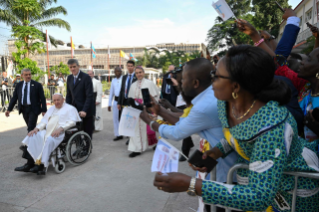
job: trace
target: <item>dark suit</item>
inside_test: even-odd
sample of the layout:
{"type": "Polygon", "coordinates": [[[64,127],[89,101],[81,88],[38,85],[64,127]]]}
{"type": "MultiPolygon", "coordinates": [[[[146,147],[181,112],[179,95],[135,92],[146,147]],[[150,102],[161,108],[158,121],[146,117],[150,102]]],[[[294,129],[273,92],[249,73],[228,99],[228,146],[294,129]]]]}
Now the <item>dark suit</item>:
{"type": "Polygon", "coordinates": [[[30,83],[30,99],[31,105],[23,105],[22,100],[23,90],[24,81],[19,82],[16,86],[12,97],[8,108],[8,111],[12,111],[14,106],[18,100],[18,106],[19,114],[23,113],[23,116],[26,123],[28,127],[28,132],[32,131],[36,126],[38,115],[42,112],[47,112],[46,101],[44,94],[43,88],[41,84],[35,81],[32,80],[28,83],[30,83]]]}
{"type": "Polygon", "coordinates": [[[161,98],[163,98],[167,100],[175,107],[177,99],[178,93],[175,89],[175,87],[171,85],[170,91],[171,90],[170,94],[167,94],[166,91],[166,87],[167,85],[166,80],[168,77],[169,73],[168,73],[163,76],[163,81],[161,91],[161,98]]]}
{"type": "Polygon", "coordinates": [[[74,77],[72,74],[68,76],[67,81],[67,86],[66,103],[70,104],[77,108],[78,112],[82,111],[86,112],[86,116],[83,120],[83,130],[87,133],[88,133],[91,138],[94,130],[94,113],[93,115],[95,104],[94,100],[93,87],[92,80],[90,76],[80,71],[75,83],[74,85],[74,77]]]}
{"type": "MultiPolygon", "coordinates": [[[[121,88],[119,96],[118,105],[124,106],[128,106],[129,105],[128,100],[125,96],[126,81],[127,81],[128,74],[127,74],[122,77],[122,81],[121,88]]],[[[136,81],[137,81],[137,79],[135,75],[135,72],[134,74],[131,85],[136,81]]],[[[127,96],[129,93],[129,88],[127,91],[127,96]]]]}

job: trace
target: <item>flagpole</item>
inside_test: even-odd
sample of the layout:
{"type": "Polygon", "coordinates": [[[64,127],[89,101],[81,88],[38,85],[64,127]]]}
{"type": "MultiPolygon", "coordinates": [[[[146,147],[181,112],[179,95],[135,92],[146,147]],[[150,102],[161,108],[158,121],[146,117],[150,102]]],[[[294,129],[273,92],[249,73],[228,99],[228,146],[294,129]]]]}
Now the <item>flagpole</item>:
{"type": "Polygon", "coordinates": [[[71,57],[73,60],[73,48],[72,43],[73,45],[72,37],[73,36],[70,37],[71,41],[71,57]]]}
{"type": "Polygon", "coordinates": [[[109,72],[108,80],[110,83],[110,69],[109,62],[110,52],[109,47],[108,45],[108,50],[107,61],[107,65],[109,72]]]}
{"type": "Polygon", "coordinates": [[[48,78],[50,78],[50,73],[49,62],[49,58],[48,43],[48,34],[46,29],[46,38],[47,44],[46,42],[47,50],[47,57],[48,71],[48,78]]]}
{"type": "Polygon", "coordinates": [[[93,70],[93,55],[92,42],[91,43],[91,60],[92,72],[93,70]]]}
{"type": "Polygon", "coordinates": [[[120,52],[119,65],[121,69],[121,48],[120,50],[119,54],[120,52]]]}

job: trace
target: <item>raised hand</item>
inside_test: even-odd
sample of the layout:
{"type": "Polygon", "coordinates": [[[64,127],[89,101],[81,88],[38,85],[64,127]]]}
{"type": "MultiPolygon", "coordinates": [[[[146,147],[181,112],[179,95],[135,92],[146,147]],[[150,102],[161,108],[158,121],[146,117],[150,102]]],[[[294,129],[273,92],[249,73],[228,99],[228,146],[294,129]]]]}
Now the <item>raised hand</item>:
{"type": "Polygon", "coordinates": [[[248,21],[241,19],[236,20],[235,21],[237,24],[237,26],[239,30],[240,31],[250,36],[252,36],[258,34],[258,32],[253,25],[251,25],[248,21]]]}

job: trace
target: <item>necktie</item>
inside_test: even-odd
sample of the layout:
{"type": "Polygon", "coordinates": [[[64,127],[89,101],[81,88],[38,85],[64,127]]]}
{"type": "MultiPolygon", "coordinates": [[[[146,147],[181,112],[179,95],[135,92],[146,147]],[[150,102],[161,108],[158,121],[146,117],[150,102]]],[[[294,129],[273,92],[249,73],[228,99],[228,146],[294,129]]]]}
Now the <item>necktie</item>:
{"type": "Polygon", "coordinates": [[[129,75],[127,87],[126,92],[126,99],[128,96],[129,91],[131,84],[131,76],[133,75],[129,75]]]}
{"type": "Polygon", "coordinates": [[[26,81],[24,91],[23,101],[23,105],[27,105],[27,101],[28,89],[28,84],[26,81]]]}
{"type": "Polygon", "coordinates": [[[76,77],[74,77],[74,84],[75,86],[76,78],[76,77]]]}

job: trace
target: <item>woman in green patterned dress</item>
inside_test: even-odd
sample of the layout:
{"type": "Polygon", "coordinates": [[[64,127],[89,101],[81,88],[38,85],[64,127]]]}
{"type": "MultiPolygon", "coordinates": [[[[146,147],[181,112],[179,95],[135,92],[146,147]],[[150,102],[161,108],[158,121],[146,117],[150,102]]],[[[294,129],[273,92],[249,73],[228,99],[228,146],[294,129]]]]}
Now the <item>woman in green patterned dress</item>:
{"type": "MultiPolygon", "coordinates": [[[[202,197],[205,203],[224,206],[247,211],[291,211],[292,193],[294,186],[294,177],[283,174],[284,171],[303,171],[312,172],[319,171],[318,157],[316,153],[318,147],[313,143],[308,143],[303,139],[299,139],[296,122],[284,105],[290,100],[290,90],[286,84],[273,78],[276,67],[274,62],[270,55],[260,48],[244,45],[240,45],[229,50],[226,57],[222,58],[218,64],[216,73],[212,73],[213,83],[213,89],[218,102],[219,117],[221,121],[225,137],[217,146],[204,154],[204,158],[209,156],[215,159],[227,156],[230,152],[235,151],[240,155],[238,162],[250,165],[248,170],[240,169],[237,173],[238,185],[228,185],[217,182],[198,179],[193,180],[188,176],[181,173],[170,173],[166,175],[159,173],[155,176],[154,186],[161,190],[168,192],[181,192],[191,190],[190,181],[195,182],[195,193],[202,197]]],[[[296,211],[319,212],[319,180],[299,178],[298,185],[296,211]]]]}

